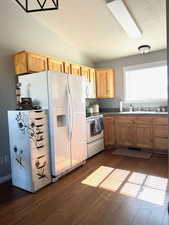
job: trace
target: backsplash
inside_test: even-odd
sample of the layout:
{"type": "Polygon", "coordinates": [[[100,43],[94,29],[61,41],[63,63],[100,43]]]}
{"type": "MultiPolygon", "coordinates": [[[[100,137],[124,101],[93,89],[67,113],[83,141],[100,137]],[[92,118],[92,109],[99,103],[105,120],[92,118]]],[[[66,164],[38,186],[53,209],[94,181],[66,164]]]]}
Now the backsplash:
{"type": "MultiPolygon", "coordinates": [[[[134,109],[134,111],[165,111],[163,110],[168,111],[168,107],[167,102],[159,102],[151,103],[153,102],[139,103],[127,103],[123,102],[123,111],[129,111],[129,108],[131,104],[134,109]]],[[[116,98],[107,98],[101,99],[97,98],[99,99],[87,99],[86,101],[86,105],[87,107],[97,103],[98,104],[100,105],[100,111],[103,112],[111,112],[111,111],[115,112],[120,111],[120,99],[116,98]]]]}

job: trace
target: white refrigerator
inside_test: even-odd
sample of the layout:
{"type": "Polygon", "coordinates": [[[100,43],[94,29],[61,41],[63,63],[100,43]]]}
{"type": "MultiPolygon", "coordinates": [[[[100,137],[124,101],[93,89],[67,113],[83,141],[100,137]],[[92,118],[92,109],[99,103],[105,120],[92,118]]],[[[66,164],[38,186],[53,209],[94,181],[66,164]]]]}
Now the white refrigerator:
{"type": "Polygon", "coordinates": [[[49,113],[49,128],[50,146],[51,164],[53,181],[77,167],[85,163],[87,156],[86,124],[85,99],[86,86],[86,82],[84,78],[80,76],[61,73],[49,71],[39,73],[19,76],[19,81],[21,84],[21,97],[30,97],[35,105],[40,105],[44,109],[48,109],[49,113]]]}

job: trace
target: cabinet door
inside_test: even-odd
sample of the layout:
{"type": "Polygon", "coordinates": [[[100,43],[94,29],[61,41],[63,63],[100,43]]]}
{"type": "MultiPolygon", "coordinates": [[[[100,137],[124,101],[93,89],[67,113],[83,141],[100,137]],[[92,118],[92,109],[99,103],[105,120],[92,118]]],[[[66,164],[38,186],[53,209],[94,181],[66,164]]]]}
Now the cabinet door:
{"type": "Polygon", "coordinates": [[[27,57],[28,63],[28,72],[41,72],[47,70],[47,57],[36,54],[37,53],[28,52],[28,59],[27,57]]]}
{"type": "Polygon", "coordinates": [[[20,52],[16,54],[14,58],[15,62],[15,70],[16,74],[24,74],[28,73],[27,59],[27,55],[26,51],[22,51],[24,52],[20,52]]]}
{"type": "MultiPolygon", "coordinates": [[[[169,152],[168,151],[168,126],[158,125],[154,125],[153,128],[153,137],[154,135],[153,144],[153,148],[156,150],[163,150],[164,153],[164,150],[166,150],[165,153],[169,152]]],[[[159,124],[165,124],[163,123],[156,123],[159,124]]]]}
{"type": "Polygon", "coordinates": [[[136,142],[135,137],[135,126],[131,124],[123,123],[118,123],[116,124],[117,140],[117,144],[121,146],[129,146],[134,147],[136,145],[135,140],[136,142]]]}
{"type": "Polygon", "coordinates": [[[96,70],[96,86],[97,90],[96,88],[97,97],[100,98],[107,98],[107,73],[103,70],[96,70]]]}
{"type": "Polygon", "coordinates": [[[31,52],[27,51],[23,51],[18,53],[15,55],[15,68],[16,74],[26,74],[36,72],[41,72],[47,70],[47,57],[31,52]]]}
{"type": "Polygon", "coordinates": [[[71,69],[71,63],[67,62],[64,62],[64,72],[68,74],[72,74],[71,69]]]}
{"type": "Polygon", "coordinates": [[[81,68],[81,75],[85,77],[89,82],[90,79],[90,68],[83,66],[81,68]]]}
{"type": "Polygon", "coordinates": [[[113,70],[108,70],[107,73],[107,96],[108,98],[112,98],[115,97],[115,75],[113,70]]]}
{"type": "Polygon", "coordinates": [[[155,149],[160,150],[167,150],[164,152],[168,153],[168,138],[155,137],[154,140],[154,149],[157,150],[155,149]]]}
{"type": "Polygon", "coordinates": [[[91,84],[92,88],[91,94],[91,98],[96,98],[96,76],[95,69],[90,69],[90,75],[89,80],[91,84]]]}
{"type": "Polygon", "coordinates": [[[142,125],[140,124],[139,126],[137,123],[136,128],[136,139],[137,147],[148,148],[152,148],[153,146],[153,138],[152,127],[153,126],[144,124],[142,125]]]}
{"type": "Polygon", "coordinates": [[[48,69],[51,71],[60,72],[64,72],[64,65],[62,60],[60,60],[53,58],[48,58],[48,69]]]}
{"type": "Polygon", "coordinates": [[[115,121],[114,117],[104,117],[104,138],[105,146],[111,146],[115,145],[116,141],[115,125],[115,121]]]}
{"type": "Polygon", "coordinates": [[[100,70],[96,70],[96,76],[97,92],[97,97],[100,98],[111,98],[115,97],[115,93],[114,80],[114,74],[113,70],[109,69],[98,69],[100,70]]]}
{"type": "Polygon", "coordinates": [[[71,64],[71,71],[73,75],[81,75],[80,66],[80,65],[75,64],[71,64]]]}

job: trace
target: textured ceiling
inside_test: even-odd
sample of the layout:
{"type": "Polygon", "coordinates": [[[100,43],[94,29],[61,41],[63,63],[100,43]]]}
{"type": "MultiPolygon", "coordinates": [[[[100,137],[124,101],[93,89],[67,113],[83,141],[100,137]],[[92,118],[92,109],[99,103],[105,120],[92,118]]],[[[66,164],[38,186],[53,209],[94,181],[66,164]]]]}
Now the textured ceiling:
{"type": "Polygon", "coordinates": [[[39,13],[33,13],[32,16],[36,19],[45,24],[50,29],[72,44],[72,45],[81,50],[95,62],[128,56],[138,54],[137,49],[139,45],[148,44],[152,46],[152,51],[166,48],[166,0],[124,0],[129,10],[133,16],[142,32],[142,37],[137,40],[130,39],[113,16],[108,9],[104,0],[60,0],[60,8],[58,11],[54,11],[39,13]]]}

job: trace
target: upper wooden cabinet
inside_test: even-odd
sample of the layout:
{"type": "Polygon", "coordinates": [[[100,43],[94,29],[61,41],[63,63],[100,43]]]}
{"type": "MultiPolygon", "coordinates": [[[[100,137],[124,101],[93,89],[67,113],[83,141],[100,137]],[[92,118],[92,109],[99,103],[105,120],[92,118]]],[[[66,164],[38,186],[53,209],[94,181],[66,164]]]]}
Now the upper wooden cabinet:
{"type": "Polygon", "coordinates": [[[71,67],[71,63],[67,62],[64,62],[64,72],[68,74],[72,74],[71,67]]]}
{"type": "Polygon", "coordinates": [[[48,58],[48,70],[54,71],[57,72],[64,72],[64,62],[61,60],[54,58],[48,58]]]}
{"type": "Polygon", "coordinates": [[[90,69],[90,74],[89,78],[90,82],[92,82],[96,83],[96,73],[95,69],[91,68],[90,69]]]}
{"type": "Polygon", "coordinates": [[[81,66],[81,76],[84,76],[89,82],[90,78],[90,68],[89,67],[81,66]]]}
{"type": "Polygon", "coordinates": [[[71,73],[74,75],[81,75],[81,66],[77,64],[71,64],[71,73]]]}
{"type": "Polygon", "coordinates": [[[90,69],[90,73],[89,80],[91,87],[91,98],[96,98],[96,76],[95,69],[91,68],[90,69]]]}
{"type": "Polygon", "coordinates": [[[15,68],[16,74],[24,74],[29,73],[40,72],[44,71],[48,69],[47,64],[47,57],[41,55],[28,51],[24,51],[17,53],[15,56],[15,68]]]}
{"type": "Polygon", "coordinates": [[[100,98],[111,98],[115,97],[115,78],[114,71],[111,69],[96,69],[96,81],[97,93],[97,97],[100,98]]]}

